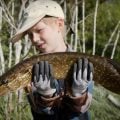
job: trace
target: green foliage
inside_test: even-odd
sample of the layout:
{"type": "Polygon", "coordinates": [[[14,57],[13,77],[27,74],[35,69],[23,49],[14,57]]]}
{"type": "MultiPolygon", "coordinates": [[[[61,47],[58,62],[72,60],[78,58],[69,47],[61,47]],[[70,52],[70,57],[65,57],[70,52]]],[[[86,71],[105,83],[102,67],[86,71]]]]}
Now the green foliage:
{"type": "Polygon", "coordinates": [[[11,100],[8,98],[10,98],[10,94],[9,97],[4,96],[2,97],[0,97],[0,120],[7,120],[5,119],[16,120],[20,119],[23,120],[31,120],[32,117],[30,107],[28,102],[26,98],[26,96],[27,95],[23,94],[23,98],[22,102],[18,102],[18,97],[17,99],[16,93],[13,93],[12,95],[12,99],[8,105],[8,100],[11,100]]]}
{"type": "MultiPolygon", "coordinates": [[[[111,35],[114,30],[120,19],[120,9],[119,5],[120,7],[120,2],[117,1],[119,0],[116,0],[116,3],[115,1],[102,3],[102,4],[99,3],[97,18],[96,35],[96,54],[101,55],[104,47],[105,47],[105,45],[108,41],[111,36],[111,35]]],[[[86,49],[88,53],[92,53],[93,41],[93,30],[94,16],[94,12],[93,10],[95,9],[91,9],[91,10],[93,11],[92,12],[90,16],[85,20],[85,33],[86,45],[86,49]]],[[[114,43],[116,39],[117,33],[119,29],[118,29],[114,36],[112,40],[112,42],[108,48],[106,52],[105,56],[110,57],[113,47],[114,43]]],[[[81,39],[82,37],[82,22],[80,22],[79,25],[79,35],[81,39]]],[[[118,41],[118,45],[116,51],[116,52],[117,57],[119,52],[120,41],[118,41]]],[[[116,55],[114,59],[118,60],[118,56],[117,58],[116,55]]],[[[90,6],[88,2],[88,8],[89,10],[90,8],[89,8],[90,6]]],[[[90,14],[85,15],[87,16],[90,14]]],[[[95,0],[94,3],[95,5],[95,0]]]]}

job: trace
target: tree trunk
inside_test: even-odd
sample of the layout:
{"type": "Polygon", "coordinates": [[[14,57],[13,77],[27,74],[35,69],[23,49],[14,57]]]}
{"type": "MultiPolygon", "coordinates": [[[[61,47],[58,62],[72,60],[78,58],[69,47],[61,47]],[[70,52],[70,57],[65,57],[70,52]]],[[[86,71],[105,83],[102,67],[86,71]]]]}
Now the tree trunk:
{"type": "Polygon", "coordinates": [[[116,39],[114,43],[114,45],[111,56],[111,58],[112,60],[115,54],[115,52],[117,45],[118,41],[120,37],[120,31],[118,31],[116,39]]]}
{"type": "Polygon", "coordinates": [[[82,34],[83,38],[82,36],[83,42],[83,53],[85,53],[85,0],[82,0],[82,22],[83,20],[82,25],[83,25],[82,28],[82,34]]]}
{"type": "MultiPolygon", "coordinates": [[[[1,71],[0,69],[0,74],[3,74],[5,71],[5,63],[3,51],[1,43],[1,37],[0,40],[0,64],[1,62],[0,67],[1,71]]],[[[0,6],[0,31],[1,33],[2,23],[2,8],[0,6]]]]}
{"type": "Polygon", "coordinates": [[[93,53],[91,54],[95,55],[96,49],[96,25],[97,13],[99,0],[96,0],[96,4],[94,18],[94,22],[93,35],[93,53]]]}
{"type": "Polygon", "coordinates": [[[78,0],[75,0],[75,6],[76,4],[75,11],[76,14],[75,19],[75,42],[74,51],[77,51],[78,39],[78,0]]]}

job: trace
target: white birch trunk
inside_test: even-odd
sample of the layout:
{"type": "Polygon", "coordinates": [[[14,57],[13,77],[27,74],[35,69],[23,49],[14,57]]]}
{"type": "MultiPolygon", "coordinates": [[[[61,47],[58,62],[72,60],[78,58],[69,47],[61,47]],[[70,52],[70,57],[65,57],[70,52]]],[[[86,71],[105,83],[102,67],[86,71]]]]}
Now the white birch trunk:
{"type": "MultiPolygon", "coordinates": [[[[21,109],[21,105],[20,105],[23,101],[23,89],[19,90],[18,90],[17,96],[18,94],[18,100],[19,106],[17,106],[17,109],[21,109]]],[[[22,2],[22,3],[19,15],[19,21],[21,19],[23,11],[25,8],[26,2],[29,0],[21,0],[22,2]]],[[[25,50],[23,54],[26,55],[29,50],[30,46],[30,44],[28,44],[29,40],[28,42],[28,37],[25,37],[25,43],[24,50],[25,50]]],[[[20,40],[19,42],[19,46],[18,44],[19,50],[18,48],[19,53],[18,57],[19,56],[18,60],[20,60],[21,52],[22,47],[21,42],[20,40]]],[[[18,116],[19,120],[23,119],[21,118],[22,114],[20,113],[18,113],[18,116]]]]}
{"type": "MultiPolygon", "coordinates": [[[[13,43],[9,42],[9,57],[8,68],[10,68],[12,64],[12,52],[13,54],[12,48],[12,44],[13,43]]],[[[12,2],[12,17],[14,14],[14,2],[12,2]]],[[[12,26],[11,28],[10,37],[12,37],[14,32],[12,31],[14,31],[12,26]]]]}
{"type": "Polygon", "coordinates": [[[120,38],[120,31],[118,31],[116,39],[114,43],[114,46],[112,51],[111,58],[112,60],[114,58],[115,52],[119,38],[120,38]]]}
{"type": "MultiPolygon", "coordinates": [[[[75,33],[75,20],[76,12],[74,8],[71,21],[70,26],[71,28],[68,29],[72,29],[75,33]]],[[[72,34],[71,35],[71,40],[70,44],[71,42],[71,46],[74,50],[74,48],[75,44],[74,46],[75,38],[74,40],[75,37],[74,36],[76,35],[72,34]]]]}
{"type": "Polygon", "coordinates": [[[24,59],[26,57],[29,52],[30,49],[32,44],[31,43],[31,42],[28,37],[28,35],[25,36],[24,47],[24,54],[23,52],[24,59]]]}
{"type": "Polygon", "coordinates": [[[83,26],[82,27],[82,31],[83,43],[83,53],[85,53],[85,0],[82,0],[82,22],[83,20],[82,24],[83,26]]]}
{"type": "Polygon", "coordinates": [[[15,48],[15,64],[17,64],[20,60],[21,52],[22,48],[21,41],[17,41],[19,42],[16,42],[14,46],[15,48]]]}
{"type": "MultiPolygon", "coordinates": [[[[10,41],[9,46],[9,57],[8,68],[11,68],[12,62],[12,43],[10,41]]],[[[12,35],[12,32],[11,33],[12,35]]]]}
{"type": "MultiPolygon", "coordinates": [[[[3,51],[1,43],[1,37],[0,40],[0,65],[1,71],[0,69],[0,74],[3,74],[5,71],[5,63],[3,51]]],[[[2,24],[2,8],[0,6],[0,30],[1,32],[2,24]]]]}
{"type": "MultiPolygon", "coordinates": [[[[16,64],[20,61],[21,53],[22,48],[21,41],[19,41],[15,43],[15,64],[16,64]]],[[[22,16],[22,13],[25,8],[25,3],[26,5],[27,0],[21,0],[22,2],[22,3],[19,14],[18,20],[19,22],[22,16]]],[[[16,90],[17,99],[18,97],[17,101],[19,104],[20,105],[22,101],[23,90],[22,89],[17,91],[16,90]]],[[[15,111],[18,116],[18,119],[21,120],[21,113],[17,113],[17,110],[22,108],[20,107],[22,106],[16,106],[15,111]]],[[[19,25],[18,24],[18,26],[19,26],[19,25]]]]}
{"type": "Polygon", "coordinates": [[[74,51],[77,51],[78,38],[78,0],[75,0],[76,7],[75,8],[76,15],[75,18],[75,42],[74,51]]]}
{"type": "Polygon", "coordinates": [[[80,39],[78,39],[78,44],[79,48],[78,51],[81,52],[83,51],[82,48],[80,39]]]}
{"type": "Polygon", "coordinates": [[[67,7],[66,0],[64,0],[64,10],[63,8],[65,17],[65,23],[67,20],[66,21],[67,11],[67,7]]]}
{"type": "Polygon", "coordinates": [[[0,7],[0,30],[1,32],[2,24],[2,7],[0,7]]]}
{"type": "Polygon", "coordinates": [[[3,74],[5,71],[5,65],[4,56],[1,43],[1,37],[0,39],[0,64],[1,62],[0,66],[1,66],[0,74],[3,74]]]}
{"type": "Polygon", "coordinates": [[[74,35],[72,33],[71,36],[70,46],[73,48],[73,47],[74,35]]]}
{"type": "MultiPolygon", "coordinates": [[[[0,75],[2,75],[5,71],[5,65],[3,52],[1,42],[1,37],[0,40],[0,64],[1,62],[0,67],[0,75]]],[[[8,118],[8,104],[7,103],[8,99],[8,95],[6,95],[5,97],[4,95],[4,100],[6,104],[5,105],[5,109],[4,113],[5,115],[5,119],[8,120],[9,116],[8,118]]],[[[1,33],[2,23],[2,9],[0,6],[0,31],[1,33]]]]}
{"type": "Polygon", "coordinates": [[[98,8],[99,0],[96,0],[96,4],[94,18],[94,22],[93,35],[93,53],[91,54],[95,55],[96,49],[96,24],[97,16],[97,12],[98,8]]]}
{"type": "Polygon", "coordinates": [[[105,43],[105,46],[102,52],[102,55],[100,56],[104,57],[105,53],[105,52],[110,44],[114,36],[117,31],[118,28],[120,24],[120,21],[119,21],[111,35],[107,43],[106,45],[105,43]]]}
{"type": "MultiPolygon", "coordinates": [[[[66,0],[64,0],[64,7],[63,11],[64,9],[65,21],[65,32],[66,32],[67,28],[66,24],[67,20],[66,18],[67,14],[67,7],[66,0]]],[[[64,39],[66,43],[66,33],[64,35],[64,39]]]]}
{"type": "MultiPolygon", "coordinates": [[[[13,102],[13,96],[12,98],[13,93],[8,93],[8,106],[9,114],[13,113],[12,112],[14,103],[13,102]]],[[[11,68],[12,64],[12,52],[13,54],[12,48],[12,44],[13,43],[9,42],[9,55],[8,68],[11,68]]],[[[12,12],[11,14],[13,17],[14,13],[14,2],[12,2],[12,12]]],[[[13,31],[14,31],[12,26],[11,25],[10,37],[14,36],[13,35],[13,31]]],[[[9,115],[9,120],[11,118],[9,115]]]]}

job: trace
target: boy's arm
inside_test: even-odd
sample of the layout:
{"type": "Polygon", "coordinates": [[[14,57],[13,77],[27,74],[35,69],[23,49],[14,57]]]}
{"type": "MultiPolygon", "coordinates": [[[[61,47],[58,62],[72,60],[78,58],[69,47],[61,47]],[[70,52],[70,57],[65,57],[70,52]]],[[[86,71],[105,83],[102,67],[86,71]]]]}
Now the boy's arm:
{"type": "Polygon", "coordinates": [[[85,58],[83,59],[79,59],[74,65],[73,74],[72,89],[72,95],[71,95],[68,97],[72,100],[68,100],[72,103],[70,103],[72,107],[73,111],[77,112],[81,112],[83,113],[87,111],[88,110],[92,100],[92,93],[94,84],[93,79],[93,65],[92,63],[88,61],[89,60],[85,58]]]}
{"type": "Polygon", "coordinates": [[[74,97],[70,96],[70,98],[72,101],[73,107],[73,111],[78,112],[84,113],[85,112],[88,110],[91,104],[92,100],[92,93],[94,85],[94,83],[92,80],[89,84],[88,89],[85,93],[82,93],[84,94],[79,97],[74,97]]]}
{"type": "Polygon", "coordinates": [[[40,113],[42,113],[40,112],[50,114],[52,113],[51,106],[53,106],[57,101],[59,97],[56,93],[57,93],[56,88],[56,83],[57,85],[56,79],[55,81],[52,75],[51,65],[46,61],[41,61],[41,62],[34,64],[32,70],[32,80],[30,86],[29,84],[29,88],[26,88],[27,96],[29,102],[33,111],[40,113]],[[28,91],[30,92],[27,92],[28,91]]]}

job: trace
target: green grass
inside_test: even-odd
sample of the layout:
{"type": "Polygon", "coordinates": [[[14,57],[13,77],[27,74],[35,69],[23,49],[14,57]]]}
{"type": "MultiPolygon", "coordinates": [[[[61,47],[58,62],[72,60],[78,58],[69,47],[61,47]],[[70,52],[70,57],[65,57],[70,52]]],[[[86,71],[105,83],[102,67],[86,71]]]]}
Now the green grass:
{"type": "MultiPolygon", "coordinates": [[[[120,95],[118,95],[114,94],[102,87],[98,85],[94,87],[93,95],[93,99],[90,109],[91,120],[120,120],[120,108],[115,107],[107,98],[108,94],[111,94],[120,101],[120,95]]],[[[0,120],[31,120],[32,118],[31,112],[30,111],[30,107],[27,101],[25,94],[23,94],[23,98],[24,100],[20,103],[18,103],[18,99],[15,94],[13,94],[13,98],[11,103],[10,104],[11,107],[7,107],[8,108],[12,108],[10,109],[6,109],[8,110],[7,115],[7,117],[6,118],[5,112],[5,108],[6,104],[8,106],[7,101],[5,101],[5,97],[0,97],[0,120]]]]}
{"type": "Polygon", "coordinates": [[[93,99],[92,104],[90,108],[91,119],[94,120],[120,120],[120,108],[116,107],[114,104],[109,101],[107,97],[109,93],[110,94],[114,96],[114,97],[120,101],[120,95],[115,94],[111,92],[100,86],[95,86],[94,89],[93,95],[93,99]]]}

